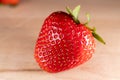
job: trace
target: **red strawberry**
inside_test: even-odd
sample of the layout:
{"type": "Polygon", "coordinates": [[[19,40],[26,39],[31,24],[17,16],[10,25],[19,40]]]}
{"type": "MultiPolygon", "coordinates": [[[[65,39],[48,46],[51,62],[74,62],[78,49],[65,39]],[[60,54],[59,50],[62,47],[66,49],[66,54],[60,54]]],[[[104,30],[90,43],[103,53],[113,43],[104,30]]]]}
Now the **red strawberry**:
{"type": "Polygon", "coordinates": [[[9,0],[1,0],[1,3],[6,5],[9,4],[9,0]]]}
{"type": "Polygon", "coordinates": [[[9,4],[10,5],[17,5],[19,2],[19,0],[0,0],[0,3],[7,5],[9,4]]]}
{"type": "Polygon", "coordinates": [[[17,5],[19,2],[19,0],[10,0],[9,4],[12,5],[17,5]]]}
{"type": "Polygon", "coordinates": [[[35,53],[34,56],[37,62],[42,69],[49,72],[58,72],[72,68],[81,64],[87,61],[91,58],[93,53],[94,53],[95,49],[95,44],[94,37],[98,39],[100,41],[104,43],[100,36],[99,36],[95,33],[95,29],[88,28],[85,24],[81,24],[77,18],[78,13],[80,6],[77,6],[73,11],[73,12],[69,9],[67,9],[70,14],[61,11],[55,12],[54,12],[49,16],[45,20],[38,38],[35,49],[35,53]]]}

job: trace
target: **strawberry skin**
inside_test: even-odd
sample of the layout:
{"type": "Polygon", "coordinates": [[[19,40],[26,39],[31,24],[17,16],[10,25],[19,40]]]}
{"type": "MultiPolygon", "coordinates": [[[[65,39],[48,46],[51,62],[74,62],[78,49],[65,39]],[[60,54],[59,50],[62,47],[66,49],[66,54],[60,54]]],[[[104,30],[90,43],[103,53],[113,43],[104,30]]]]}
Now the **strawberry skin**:
{"type": "Polygon", "coordinates": [[[1,0],[1,3],[6,5],[10,3],[8,2],[11,0],[1,0]]]}
{"type": "Polygon", "coordinates": [[[19,2],[19,0],[0,0],[0,3],[7,5],[9,4],[10,5],[17,5],[19,2]]]}
{"type": "Polygon", "coordinates": [[[68,14],[64,12],[58,11],[53,13],[49,16],[47,17],[42,26],[42,28],[37,41],[36,44],[35,48],[35,52],[34,56],[37,62],[42,69],[48,72],[52,72],[53,73],[63,71],[69,69],[70,69],[83,63],[87,61],[91,58],[93,53],[94,53],[95,47],[95,43],[94,38],[91,32],[85,25],[81,24],[79,24],[75,23],[71,16],[71,15],[68,14]]]}
{"type": "Polygon", "coordinates": [[[17,5],[19,2],[19,0],[10,0],[9,4],[13,5],[17,5]]]}

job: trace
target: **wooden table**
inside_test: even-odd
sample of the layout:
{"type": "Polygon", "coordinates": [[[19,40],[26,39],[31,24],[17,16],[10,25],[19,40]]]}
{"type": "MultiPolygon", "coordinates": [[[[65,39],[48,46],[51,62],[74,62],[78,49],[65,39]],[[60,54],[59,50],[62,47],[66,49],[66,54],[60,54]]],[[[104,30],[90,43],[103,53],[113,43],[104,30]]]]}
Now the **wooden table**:
{"type": "Polygon", "coordinates": [[[48,0],[44,1],[36,0],[22,0],[20,4],[21,5],[15,6],[17,7],[0,6],[0,80],[120,80],[120,5],[120,1],[108,0],[110,1],[100,0],[80,0],[82,1],[76,0],[48,0]],[[95,54],[90,61],[86,62],[86,63],[72,69],[62,72],[54,74],[48,73],[41,70],[38,66],[33,56],[34,52],[34,48],[36,40],[42,24],[44,20],[51,12],[61,10],[65,11],[65,9],[64,9],[67,5],[71,7],[72,8],[79,4],[81,4],[82,8],[81,9],[81,14],[79,18],[83,23],[86,19],[84,14],[89,11],[92,17],[90,25],[92,26],[96,26],[98,34],[99,33],[104,38],[107,43],[106,45],[102,45],[97,40],[96,43],[97,45],[95,54]]]}

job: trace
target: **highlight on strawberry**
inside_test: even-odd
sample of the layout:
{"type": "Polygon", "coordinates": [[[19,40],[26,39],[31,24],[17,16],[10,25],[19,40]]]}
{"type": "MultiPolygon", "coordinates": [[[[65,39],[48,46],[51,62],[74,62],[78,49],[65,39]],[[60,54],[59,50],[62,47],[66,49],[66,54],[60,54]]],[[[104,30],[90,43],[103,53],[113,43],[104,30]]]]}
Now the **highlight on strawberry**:
{"type": "Polygon", "coordinates": [[[68,13],[61,11],[54,12],[47,17],[44,22],[40,31],[35,47],[35,51],[34,56],[36,61],[42,69],[48,72],[54,73],[70,69],[84,63],[90,59],[94,53],[95,51],[95,39],[96,39],[102,43],[105,44],[104,40],[96,33],[96,29],[93,27],[94,28],[89,27],[88,22],[89,24],[90,18],[89,14],[86,15],[88,20],[87,22],[83,23],[80,22],[78,18],[78,16],[80,9],[80,5],[79,5],[73,10],[67,7],[66,9],[68,13]]]}

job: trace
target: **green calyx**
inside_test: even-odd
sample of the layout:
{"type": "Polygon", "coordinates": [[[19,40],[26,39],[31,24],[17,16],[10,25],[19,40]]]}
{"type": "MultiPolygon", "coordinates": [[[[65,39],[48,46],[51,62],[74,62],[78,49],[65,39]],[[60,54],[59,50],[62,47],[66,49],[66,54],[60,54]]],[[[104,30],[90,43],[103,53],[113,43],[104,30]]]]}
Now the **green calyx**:
{"type": "Polygon", "coordinates": [[[80,23],[78,19],[78,15],[80,10],[80,5],[79,5],[76,7],[75,8],[73,11],[68,7],[66,7],[66,9],[71,16],[72,16],[74,21],[78,24],[80,23]]]}
{"type": "MultiPolygon", "coordinates": [[[[93,28],[89,27],[88,24],[90,21],[90,14],[87,13],[86,15],[87,19],[87,22],[83,24],[92,32],[92,34],[94,37],[95,38],[99,41],[104,44],[106,44],[104,40],[103,40],[101,36],[96,33],[96,28],[95,27],[93,28]]],[[[80,24],[80,22],[78,18],[78,15],[80,11],[80,5],[76,6],[78,7],[75,7],[73,11],[71,9],[67,7],[66,8],[67,12],[71,15],[74,21],[78,24],[80,24]]]]}
{"type": "Polygon", "coordinates": [[[86,26],[90,31],[91,29],[92,34],[94,37],[95,38],[99,41],[104,44],[106,44],[104,40],[103,40],[101,36],[96,33],[96,28],[95,27],[91,28],[86,25],[86,26]]]}
{"type": "Polygon", "coordinates": [[[90,21],[90,14],[87,13],[86,15],[87,19],[87,21],[84,25],[90,30],[91,30],[92,34],[94,37],[95,38],[99,41],[104,44],[106,44],[104,40],[103,40],[101,36],[96,33],[96,28],[95,27],[91,28],[88,26],[88,24],[90,21]]]}

